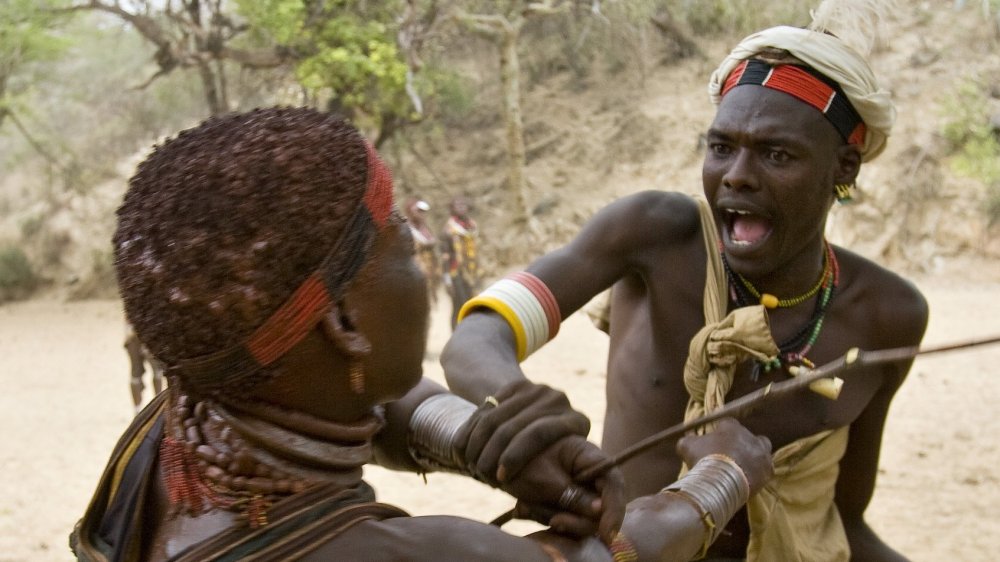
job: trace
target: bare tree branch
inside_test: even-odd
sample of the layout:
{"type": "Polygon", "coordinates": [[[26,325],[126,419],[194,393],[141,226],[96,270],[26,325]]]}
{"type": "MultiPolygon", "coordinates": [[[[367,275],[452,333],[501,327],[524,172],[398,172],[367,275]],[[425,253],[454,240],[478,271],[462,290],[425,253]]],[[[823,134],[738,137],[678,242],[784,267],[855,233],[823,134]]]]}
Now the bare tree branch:
{"type": "Polygon", "coordinates": [[[201,80],[206,102],[211,113],[215,115],[229,110],[225,69],[221,62],[227,60],[250,69],[264,69],[280,67],[294,60],[295,53],[283,46],[256,50],[233,48],[228,45],[229,41],[247,29],[247,25],[237,25],[224,13],[222,0],[179,0],[178,5],[172,0],[156,5],[146,0],[123,3],[118,0],[89,0],[55,10],[57,12],[99,11],[112,15],[131,25],[147,41],[156,47],[154,58],[159,70],[134,89],[144,89],[160,78],[179,68],[196,70],[201,80]]]}
{"type": "Polygon", "coordinates": [[[10,120],[32,148],[47,161],[58,169],[65,171],[66,167],[39,141],[31,134],[17,115],[8,108],[0,108],[0,122],[5,117],[10,120]]]}
{"type": "Polygon", "coordinates": [[[525,8],[522,13],[525,17],[529,17],[537,15],[549,15],[559,13],[568,9],[571,3],[558,1],[554,3],[552,0],[546,0],[543,2],[537,2],[529,3],[525,8]]]}
{"type": "Polygon", "coordinates": [[[460,10],[454,13],[454,17],[472,30],[493,39],[516,30],[510,21],[502,15],[492,14],[470,14],[460,10]]]}
{"type": "Polygon", "coordinates": [[[144,90],[150,86],[154,82],[158,79],[168,74],[170,72],[161,68],[160,70],[159,70],[141,83],[134,86],[130,88],[131,90],[140,91],[144,90]]]}

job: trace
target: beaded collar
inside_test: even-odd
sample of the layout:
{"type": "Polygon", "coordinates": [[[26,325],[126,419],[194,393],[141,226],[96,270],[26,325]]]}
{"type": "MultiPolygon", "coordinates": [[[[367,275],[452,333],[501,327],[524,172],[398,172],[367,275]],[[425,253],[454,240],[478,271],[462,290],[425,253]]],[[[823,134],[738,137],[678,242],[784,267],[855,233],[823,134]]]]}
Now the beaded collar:
{"type": "Polygon", "coordinates": [[[267,524],[267,509],[278,500],[320,484],[335,490],[345,490],[361,485],[362,467],[373,458],[371,440],[385,423],[380,408],[355,423],[338,423],[257,401],[221,402],[214,399],[196,399],[175,388],[172,392],[173,402],[167,412],[166,432],[160,446],[160,458],[169,502],[175,512],[197,515],[215,508],[238,512],[253,529],[267,524]]]}
{"type": "MultiPolygon", "coordinates": [[[[767,372],[773,369],[797,364],[801,364],[813,369],[815,365],[806,356],[818,339],[823,325],[824,318],[839,282],[839,265],[831,245],[824,240],[826,253],[825,260],[827,265],[824,269],[813,314],[805,325],[789,339],[779,344],[779,355],[772,361],[755,365],[752,377],[757,380],[760,370],[767,372]]],[[[722,261],[728,278],[731,298],[739,308],[758,304],[760,296],[755,297],[741,281],[739,276],[733,271],[722,252],[722,261]]]]}

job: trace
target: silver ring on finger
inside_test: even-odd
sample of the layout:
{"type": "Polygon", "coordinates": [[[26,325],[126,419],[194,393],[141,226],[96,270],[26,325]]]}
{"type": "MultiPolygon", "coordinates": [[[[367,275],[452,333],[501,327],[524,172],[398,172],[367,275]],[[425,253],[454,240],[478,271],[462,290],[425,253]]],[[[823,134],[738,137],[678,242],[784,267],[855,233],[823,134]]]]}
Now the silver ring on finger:
{"type": "Polygon", "coordinates": [[[562,493],[558,501],[559,507],[564,510],[569,511],[574,507],[584,494],[583,489],[577,486],[569,485],[562,493]]]}

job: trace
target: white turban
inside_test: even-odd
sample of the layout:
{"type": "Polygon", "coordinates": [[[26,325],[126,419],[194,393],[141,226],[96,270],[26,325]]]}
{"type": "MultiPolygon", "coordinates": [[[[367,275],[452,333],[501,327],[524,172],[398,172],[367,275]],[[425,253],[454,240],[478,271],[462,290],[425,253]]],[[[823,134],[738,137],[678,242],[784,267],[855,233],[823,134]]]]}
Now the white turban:
{"type": "Polygon", "coordinates": [[[711,76],[708,91],[713,103],[717,105],[721,102],[721,92],[727,78],[739,63],[750,58],[768,48],[783,49],[825,76],[837,82],[866,125],[866,132],[861,151],[863,161],[872,160],[882,152],[895,119],[895,109],[888,92],[880,87],[871,68],[863,56],[833,35],[789,26],[778,26],[755,33],[747,37],[732,51],[711,76]]]}

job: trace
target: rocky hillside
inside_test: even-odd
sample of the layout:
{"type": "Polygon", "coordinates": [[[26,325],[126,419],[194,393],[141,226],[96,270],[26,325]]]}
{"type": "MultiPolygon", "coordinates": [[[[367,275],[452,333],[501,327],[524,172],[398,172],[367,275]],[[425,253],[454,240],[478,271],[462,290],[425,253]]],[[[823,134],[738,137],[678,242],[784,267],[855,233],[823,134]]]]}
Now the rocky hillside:
{"type": "MultiPolygon", "coordinates": [[[[456,193],[472,196],[484,238],[482,253],[493,274],[522,265],[534,255],[566,242],[589,216],[616,197],[648,188],[700,192],[701,134],[715,113],[705,94],[706,78],[738,38],[702,42],[704,56],[677,60],[664,57],[655,43],[649,46],[644,63],[613,72],[596,70],[585,77],[560,73],[525,88],[523,104],[536,233],[528,238],[525,225],[510,218],[504,194],[505,152],[503,123],[489,102],[499,97],[492,73],[481,70],[476,110],[461,123],[407,132],[407,141],[383,149],[395,169],[400,197],[418,193],[433,204],[432,216],[443,221],[447,201],[456,193]]],[[[890,40],[873,56],[877,72],[893,92],[900,116],[885,154],[862,169],[858,204],[834,210],[830,238],[901,270],[929,273],[961,271],[994,279],[1000,278],[1000,243],[993,240],[987,204],[1000,196],[982,181],[954,173],[954,145],[941,134],[946,124],[962,118],[962,88],[979,93],[984,109],[972,118],[988,122],[991,115],[1000,115],[1000,41],[996,26],[975,9],[952,11],[952,1],[911,1],[888,27],[890,40]]],[[[27,193],[19,206],[0,218],[0,239],[18,241],[55,290],[76,296],[114,295],[108,247],[116,206],[137,157],[121,166],[122,178],[105,183],[87,195],[68,193],[35,203],[27,193]]],[[[16,185],[15,177],[2,183],[16,185]]]]}
{"type": "MultiPolygon", "coordinates": [[[[708,76],[736,40],[705,43],[705,58],[660,61],[641,72],[594,76],[582,82],[560,75],[525,92],[525,112],[530,178],[534,188],[536,214],[543,233],[541,244],[524,245],[521,226],[510,221],[502,194],[504,153],[502,124],[424,136],[425,157],[436,164],[433,177],[413,159],[403,158],[404,175],[414,176],[424,187],[442,214],[449,193],[469,193],[477,203],[487,248],[498,270],[518,266],[541,250],[563,244],[592,213],[616,197],[648,188],[700,192],[701,136],[715,112],[704,91],[708,76]]],[[[967,117],[956,114],[960,90],[974,90],[983,100],[982,112],[973,117],[985,123],[1000,116],[1000,43],[995,22],[987,21],[978,10],[952,11],[951,2],[911,2],[888,27],[889,40],[873,56],[876,71],[893,93],[899,117],[886,153],[863,167],[856,204],[835,209],[830,225],[830,238],[901,270],[926,273],[964,271],[997,279],[1000,275],[1000,243],[994,242],[987,205],[1000,188],[954,172],[954,146],[941,134],[947,124],[967,117]]]]}

